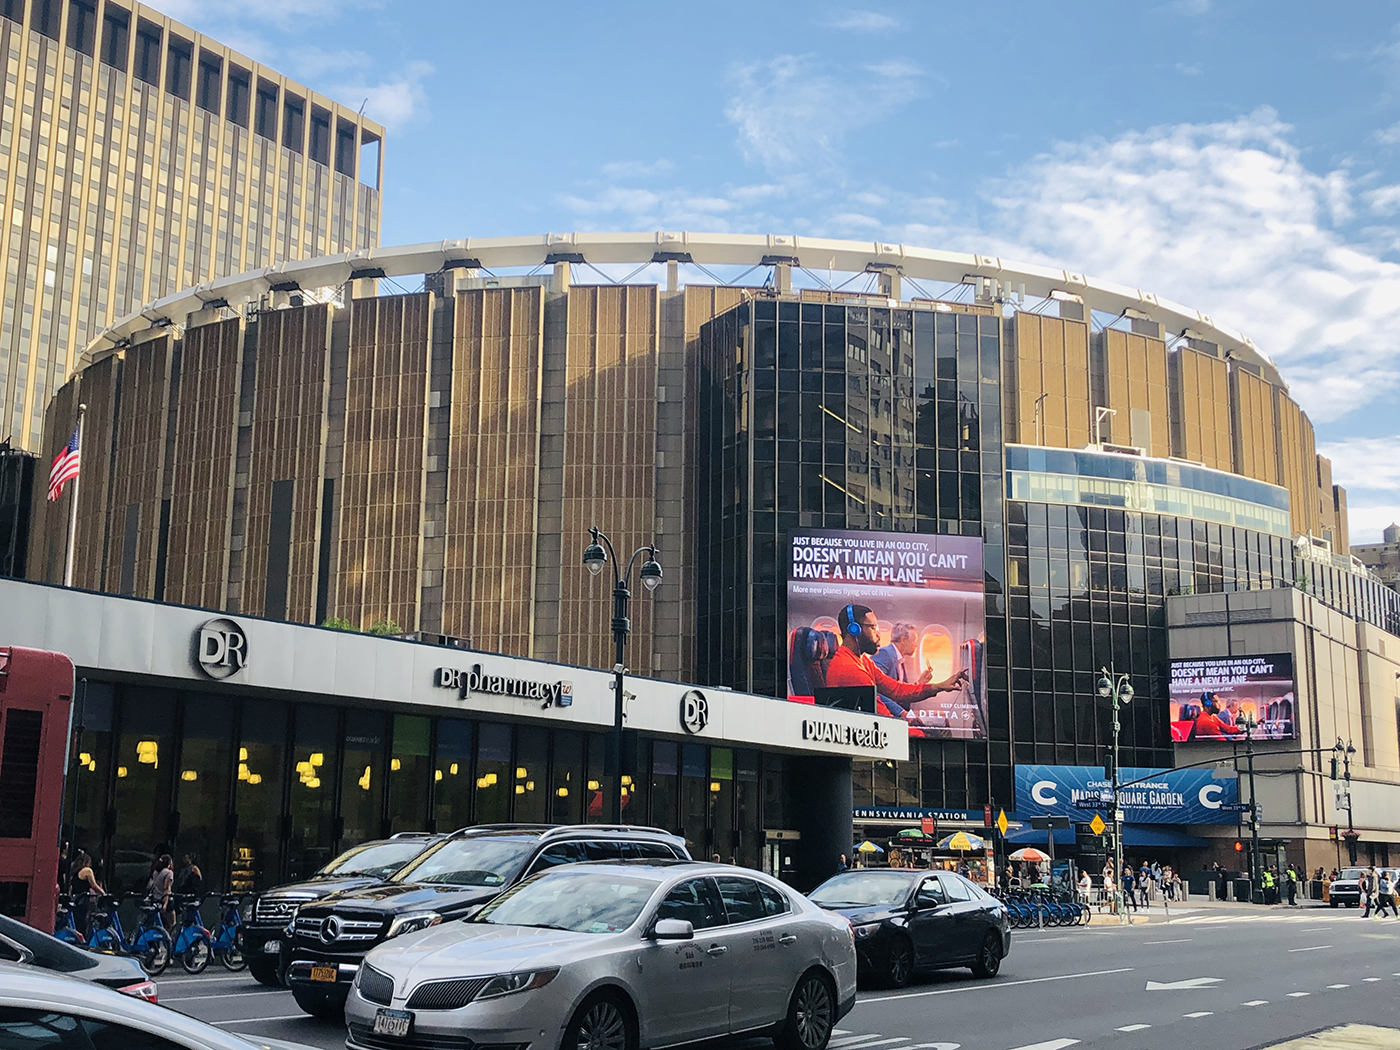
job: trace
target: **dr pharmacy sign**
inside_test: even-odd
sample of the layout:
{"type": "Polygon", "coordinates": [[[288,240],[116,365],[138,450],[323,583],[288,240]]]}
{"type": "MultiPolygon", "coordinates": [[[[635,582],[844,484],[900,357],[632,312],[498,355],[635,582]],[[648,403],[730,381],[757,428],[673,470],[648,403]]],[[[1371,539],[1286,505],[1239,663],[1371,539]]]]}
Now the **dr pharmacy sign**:
{"type": "Polygon", "coordinates": [[[480,664],[474,664],[470,670],[439,667],[434,674],[434,684],[440,688],[457,690],[460,699],[466,700],[474,693],[513,697],[538,701],[544,707],[570,707],[573,701],[573,682],[564,680],[545,682],[509,676],[484,673],[480,664]]]}

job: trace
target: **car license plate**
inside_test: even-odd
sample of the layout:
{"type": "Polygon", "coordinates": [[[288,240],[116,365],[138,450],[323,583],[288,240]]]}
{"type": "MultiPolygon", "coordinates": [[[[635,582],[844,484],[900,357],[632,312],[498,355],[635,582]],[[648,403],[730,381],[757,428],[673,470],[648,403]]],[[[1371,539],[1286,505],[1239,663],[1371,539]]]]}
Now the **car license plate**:
{"type": "Polygon", "coordinates": [[[317,982],[326,982],[333,983],[337,980],[338,974],[338,967],[334,966],[312,966],[310,974],[310,980],[317,982]]]}
{"type": "Polygon", "coordinates": [[[263,943],[262,952],[266,954],[279,954],[281,950],[281,944],[280,940],[273,940],[263,943]]]}
{"type": "Polygon", "coordinates": [[[372,1032],[377,1035],[385,1035],[393,1037],[406,1037],[409,1033],[413,1017],[412,1012],[408,1011],[379,1008],[376,1013],[372,1032]]]}

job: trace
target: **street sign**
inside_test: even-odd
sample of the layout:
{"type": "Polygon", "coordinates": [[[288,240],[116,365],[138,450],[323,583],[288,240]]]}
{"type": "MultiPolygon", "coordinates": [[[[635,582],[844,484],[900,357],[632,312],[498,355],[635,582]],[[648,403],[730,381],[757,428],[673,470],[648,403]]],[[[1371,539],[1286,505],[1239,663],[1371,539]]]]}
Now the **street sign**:
{"type": "Polygon", "coordinates": [[[925,834],[931,835],[935,833],[935,822],[931,817],[925,816],[921,818],[921,831],[925,834]]]}
{"type": "Polygon", "coordinates": [[[1107,826],[1100,815],[1096,813],[1091,821],[1089,826],[1095,835],[1102,835],[1107,826]]]}
{"type": "Polygon", "coordinates": [[[1220,812],[1225,813],[1247,813],[1251,811],[1251,804],[1244,802],[1236,802],[1234,803],[1221,803],[1219,807],[1220,812]]]}
{"type": "Polygon", "coordinates": [[[999,813],[996,825],[1001,834],[1005,836],[1009,827],[1009,822],[1003,808],[999,813]]]}
{"type": "Polygon", "coordinates": [[[1074,803],[1076,808],[1083,809],[1106,809],[1111,804],[1111,800],[1107,800],[1098,798],[1078,798],[1074,803]]]}

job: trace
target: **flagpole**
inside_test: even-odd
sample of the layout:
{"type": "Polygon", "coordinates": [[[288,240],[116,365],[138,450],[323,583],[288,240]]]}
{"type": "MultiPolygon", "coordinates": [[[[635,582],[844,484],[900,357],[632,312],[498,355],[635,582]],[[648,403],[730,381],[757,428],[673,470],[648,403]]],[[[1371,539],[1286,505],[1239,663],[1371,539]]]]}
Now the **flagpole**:
{"type": "MultiPolygon", "coordinates": [[[[72,588],[73,583],[73,572],[78,514],[78,499],[81,474],[74,476],[72,486],[64,574],[64,586],[72,588]]],[[[79,403],[78,410],[76,432],[78,441],[79,455],[81,455],[83,423],[87,405],[79,403]]]]}

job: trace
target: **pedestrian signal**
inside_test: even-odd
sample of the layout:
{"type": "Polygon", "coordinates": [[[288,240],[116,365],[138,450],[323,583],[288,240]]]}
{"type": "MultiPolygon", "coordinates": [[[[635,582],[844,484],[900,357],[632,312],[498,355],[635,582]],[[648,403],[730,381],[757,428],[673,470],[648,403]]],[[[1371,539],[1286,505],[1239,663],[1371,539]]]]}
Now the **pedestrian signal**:
{"type": "Polygon", "coordinates": [[[1238,841],[1235,841],[1234,846],[1234,850],[1237,852],[1243,852],[1243,847],[1242,842],[1238,841]]]}

